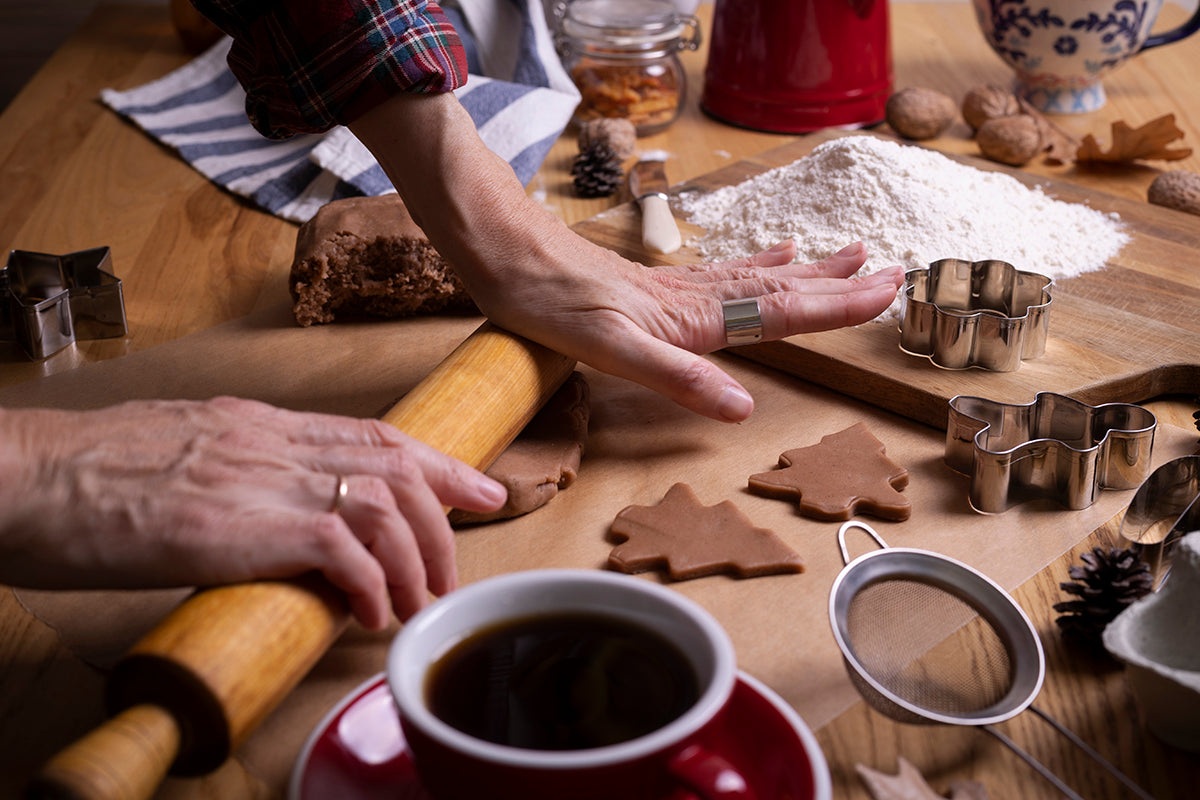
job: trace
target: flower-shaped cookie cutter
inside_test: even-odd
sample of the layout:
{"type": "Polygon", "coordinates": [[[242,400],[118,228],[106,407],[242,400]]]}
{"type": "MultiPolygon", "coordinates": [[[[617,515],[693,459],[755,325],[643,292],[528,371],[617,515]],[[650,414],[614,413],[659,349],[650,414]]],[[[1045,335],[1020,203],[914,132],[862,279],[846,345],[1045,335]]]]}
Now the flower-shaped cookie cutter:
{"type": "Polygon", "coordinates": [[[977,397],[957,395],[951,399],[944,461],[951,469],[970,476],[969,502],[974,509],[983,513],[1000,513],[1018,504],[1037,499],[1052,499],[1074,511],[1092,505],[1101,489],[1132,489],[1147,478],[1157,420],[1151,412],[1139,406],[1120,402],[1091,406],[1063,395],[1040,391],[1030,404],[1009,404],[977,397]]]}
{"type": "Polygon", "coordinates": [[[127,326],[121,281],[111,273],[111,253],[107,246],[61,255],[11,250],[4,268],[0,270],[0,339],[16,340],[32,359],[42,359],[54,354],[78,339],[111,338],[127,334],[127,326]]]}
{"type": "Polygon", "coordinates": [[[1044,354],[1048,325],[1051,279],[1040,274],[1018,270],[1009,263],[997,260],[971,261],[949,258],[932,262],[928,268],[907,271],[899,322],[900,348],[910,354],[928,357],[937,366],[949,369],[983,368],[999,372],[1016,371],[1024,359],[1034,358],[1044,354]]]}

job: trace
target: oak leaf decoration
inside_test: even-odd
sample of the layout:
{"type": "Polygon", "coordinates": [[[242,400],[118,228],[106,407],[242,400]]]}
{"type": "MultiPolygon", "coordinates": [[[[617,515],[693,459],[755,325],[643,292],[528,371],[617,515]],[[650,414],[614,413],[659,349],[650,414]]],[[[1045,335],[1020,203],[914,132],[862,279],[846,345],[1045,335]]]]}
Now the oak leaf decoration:
{"type": "MultiPolygon", "coordinates": [[[[944,796],[934,791],[915,766],[902,757],[898,757],[898,774],[892,775],[859,764],[855,765],[856,770],[874,800],[947,800],[944,796]]],[[[982,784],[971,781],[955,781],[950,784],[950,800],[988,800],[988,796],[982,784]]]]}
{"type": "Polygon", "coordinates": [[[733,503],[727,500],[713,506],[704,506],[688,484],[676,483],[668,491],[661,502],[654,506],[629,506],[619,512],[610,529],[611,537],[620,543],[610,552],[608,567],[632,574],[665,567],[671,580],[680,581],[722,573],[744,578],[775,574],[804,572],[802,559],[770,530],[755,527],[733,503]]]}
{"type": "Polygon", "coordinates": [[[911,502],[899,492],[908,484],[908,471],[886,457],[884,445],[860,422],[842,431],[824,436],[818,444],[786,451],[778,458],[781,469],[749,476],[749,489],[756,494],[796,501],[801,515],[824,521],[846,521],[860,511],[883,519],[904,520],[911,515],[911,502]]]}
{"type": "Polygon", "coordinates": [[[1177,160],[1189,157],[1192,153],[1191,148],[1169,148],[1170,143],[1183,137],[1184,133],[1176,126],[1174,114],[1167,114],[1134,129],[1122,120],[1112,123],[1112,142],[1109,151],[1103,150],[1093,135],[1089,134],[1084,137],[1076,155],[1076,161],[1118,163],[1139,160],[1177,160]]]}

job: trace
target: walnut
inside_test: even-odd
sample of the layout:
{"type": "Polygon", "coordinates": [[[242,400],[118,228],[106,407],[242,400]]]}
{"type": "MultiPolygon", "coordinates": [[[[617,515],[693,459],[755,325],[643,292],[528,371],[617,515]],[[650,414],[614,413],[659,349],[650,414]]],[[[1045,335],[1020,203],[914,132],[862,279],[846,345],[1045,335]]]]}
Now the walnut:
{"type": "Polygon", "coordinates": [[[614,150],[618,158],[623,160],[634,153],[637,137],[635,125],[627,118],[613,117],[603,117],[584,121],[580,126],[578,137],[578,145],[581,152],[587,150],[589,146],[597,142],[606,144],[614,150]]]}
{"type": "Polygon", "coordinates": [[[1148,190],[1148,199],[1150,203],[1194,214],[1200,215],[1200,174],[1192,173],[1180,170],[1162,172],[1153,180],[1148,190]]]}
{"type": "Polygon", "coordinates": [[[1023,166],[1043,149],[1043,140],[1037,121],[1032,117],[1021,113],[1010,116],[997,118],[984,122],[976,133],[976,140],[983,155],[992,160],[1014,166],[1023,166]]]}
{"type": "Polygon", "coordinates": [[[1015,115],[1021,111],[1018,99],[1011,91],[994,85],[974,87],[965,96],[962,105],[962,116],[969,126],[976,132],[986,120],[1015,115]]]}
{"type": "Polygon", "coordinates": [[[885,112],[886,121],[896,133],[905,138],[915,140],[931,139],[940,135],[951,125],[957,114],[957,108],[952,98],[942,92],[927,88],[911,87],[892,94],[886,103],[885,112]]]}

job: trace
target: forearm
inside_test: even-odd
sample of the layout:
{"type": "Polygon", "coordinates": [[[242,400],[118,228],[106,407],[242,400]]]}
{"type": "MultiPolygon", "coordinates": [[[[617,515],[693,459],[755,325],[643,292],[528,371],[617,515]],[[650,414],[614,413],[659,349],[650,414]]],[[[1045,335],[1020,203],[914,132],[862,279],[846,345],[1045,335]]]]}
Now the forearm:
{"type": "Polygon", "coordinates": [[[16,546],[15,539],[18,528],[15,521],[21,512],[21,497],[26,496],[28,480],[23,474],[22,441],[24,437],[18,436],[13,423],[14,412],[0,408],[0,584],[12,581],[8,573],[13,561],[12,556],[16,546]]]}
{"type": "Polygon", "coordinates": [[[554,248],[554,242],[569,233],[562,222],[528,198],[509,165],[484,145],[467,113],[452,95],[399,95],[350,123],[350,128],[374,154],[404,200],[409,211],[441,254],[449,261],[485,311],[494,286],[514,264],[550,263],[542,248],[554,248]]]}
{"type": "Polygon", "coordinates": [[[33,409],[0,409],[0,584],[23,585],[36,580],[29,558],[30,552],[37,549],[35,542],[40,524],[63,516],[61,506],[66,499],[55,487],[54,476],[43,473],[45,465],[50,462],[45,451],[67,433],[56,426],[56,418],[61,412],[33,409]]]}

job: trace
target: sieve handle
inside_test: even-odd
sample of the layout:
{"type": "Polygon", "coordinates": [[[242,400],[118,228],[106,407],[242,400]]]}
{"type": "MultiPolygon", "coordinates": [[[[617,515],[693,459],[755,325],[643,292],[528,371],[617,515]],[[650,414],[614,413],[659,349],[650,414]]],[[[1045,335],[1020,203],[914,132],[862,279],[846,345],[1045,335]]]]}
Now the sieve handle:
{"type": "Polygon", "coordinates": [[[888,545],[873,528],[866,523],[855,520],[850,520],[841,525],[838,532],[838,542],[844,564],[848,565],[851,561],[846,543],[846,533],[850,530],[857,527],[863,530],[883,549],[888,549],[888,545]]]}
{"type": "Polygon", "coordinates": [[[1059,777],[1021,748],[1005,735],[989,725],[979,726],[1010,749],[1043,777],[1057,788],[1063,795],[1071,800],[1085,800],[1081,796],[1064,783],[1059,777]]]}
{"type": "Polygon", "coordinates": [[[1143,800],[1156,800],[1143,789],[1128,776],[1107,760],[1077,735],[1048,714],[1031,705],[1028,709],[1052,727],[1107,771],[1133,793],[1143,800]]]}

